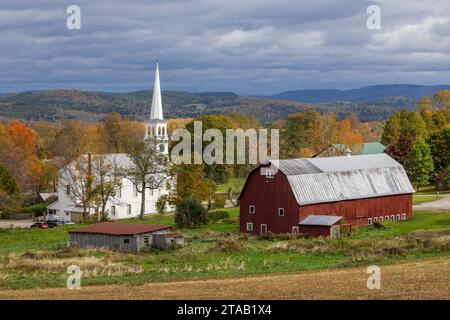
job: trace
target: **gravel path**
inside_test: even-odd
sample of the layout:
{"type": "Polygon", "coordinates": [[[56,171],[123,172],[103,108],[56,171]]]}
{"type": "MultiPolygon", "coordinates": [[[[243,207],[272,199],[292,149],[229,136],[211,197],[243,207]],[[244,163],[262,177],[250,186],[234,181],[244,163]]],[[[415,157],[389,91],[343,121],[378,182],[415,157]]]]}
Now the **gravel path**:
{"type": "Polygon", "coordinates": [[[417,205],[413,206],[414,211],[415,210],[419,210],[438,211],[450,211],[450,195],[444,195],[439,200],[427,202],[417,205]]]}

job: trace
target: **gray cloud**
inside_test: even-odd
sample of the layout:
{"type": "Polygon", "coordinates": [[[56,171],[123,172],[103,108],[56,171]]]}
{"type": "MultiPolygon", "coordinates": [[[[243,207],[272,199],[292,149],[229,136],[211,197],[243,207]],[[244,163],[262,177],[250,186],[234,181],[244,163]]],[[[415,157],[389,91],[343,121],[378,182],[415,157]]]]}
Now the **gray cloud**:
{"type": "Polygon", "coordinates": [[[2,0],[0,7],[0,91],[4,92],[56,88],[121,91],[148,89],[152,87],[153,64],[156,56],[160,57],[163,89],[198,91],[232,91],[243,94],[269,94],[284,90],[307,88],[349,88],[380,83],[407,83],[430,84],[450,83],[450,2],[443,0],[420,1],[382,0],[365,1],[357,0],[323,0],[311,1],[289,0],[234,0],[222,1],[200,0],[184,0],[74,1],[82,9],[82,30],[68,30],[65,25],[67,16],[65,10],[73,1],[42,1],[2,0]],[[382,30],[371,31],[366,28],[366,7],[375,3],[381,7],[382,30]]]}

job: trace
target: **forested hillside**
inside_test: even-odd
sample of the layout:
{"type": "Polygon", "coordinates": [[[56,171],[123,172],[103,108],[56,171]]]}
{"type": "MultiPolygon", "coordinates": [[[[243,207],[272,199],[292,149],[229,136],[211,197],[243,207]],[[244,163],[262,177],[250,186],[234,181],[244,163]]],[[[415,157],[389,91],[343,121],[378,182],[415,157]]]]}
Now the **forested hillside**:
{"type": "MultiPolygon", "coordinates": [[[[392,113],[402,109],[415,110],[416,99],[408,97],[390,97],[348,102],[327,102],[313,105],[291,100],[281,100],[272,98],[241,96],[227,92],[192,93],[176,91],[163,91],[163,98],[164,110],[166,118],[186,118],[197,117],[204,114],[219,114],[240,113],[258,118],[263,123],[285,118],[290,114],[304,111],[308,109],[314,109],[322,113],[332,112],[336,114],[339,119],[344,119],[355,113],[361,121],[379,121],[386,120],[392,113]]],[[[148,117],[151,103],[152,91],[141,91],[125,93],[98,92],[56,89],[58,90],[39,91],[16,93],[0,96],[0,116],[12,119],[37,120],[53,121],[66,119],[70,119],[97,122],[110,112],[117,112],[129,119],[141,121],[148,117]]]]}

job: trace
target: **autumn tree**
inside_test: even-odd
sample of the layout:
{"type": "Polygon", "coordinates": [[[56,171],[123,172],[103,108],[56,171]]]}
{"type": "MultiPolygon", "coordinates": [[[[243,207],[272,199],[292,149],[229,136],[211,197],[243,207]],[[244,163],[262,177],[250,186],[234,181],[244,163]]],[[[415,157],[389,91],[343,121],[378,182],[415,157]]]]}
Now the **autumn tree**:
{"type": "MultiPolygon", "coordinates": [[[[222,137],[226,137],[226,129],[234,129],[234,124],[228,116],[224,115],[204,115],[186,125],[186,129],[191,133],[191,137],[192,145],[194,142],[194,121],[198,121],[202,123],[202,135],[209,129],[216,129],[220,131],[222,135],[222,137]]],[[[215,163],[210,164],[205,164],[204,169],[207,177],[215,181],[217,184],[224,183],[229,180],[231,166],[225,164],[215,163]]],[[[202,143],[202,154],[206,147],[210,142],[204,141],[202,143]]],[[[226,149],[226,145],[224,141],[222,153],[225,155],[226,149]]]]}
{"type": "Polygon", "coordinates": [[[136,140],[140,141],[144,138],[145,132],[145,127],[142,123],[129,121],[122,118],[120,114],[115,112],[107,115],[104,120],[104,127],[106,139],[105,145],[107,146],[109,152],[116,153],[120,153],[125,151],[126,143],[131,140],[136,140]]]}
{"type": "Polygon", "coordinates": [[[0,164],[3,164],[11,173],[22,190],[32,191],[36,193],[39,191],[39,183],[42,172],[42,164],[38,156],[38,149],[35,134],[33,131],[20,121],[15,120],[8,123],[6,126],[0,124],[0,148],[2,151],[0,154],[0,164]]]}
{"type": "Polygon", "coordinates": [[[5,209],[9,209],[18,205],[20,195],[20,191],[18,186],[12,175],[6,167],[0,165],[0,212],[4,211],[5,209]]]}
{"type": "Polygon", "coordinates": [[[174,173],[177,177],[176,182],[176,188],[171,194],[171,203],[176,204],[182,200],[189,197],[193,197],[201,201],[207,200],[214,193],[215,187],[214,181],[206,176],[203,164],[180,164],[175,166],[174,167],[174,173]]]}
{"type": "Polygon", "coordinates": [[[433,97],[434,105],[439,109],[450,109],[450,90],[443,90],[436,92],[436,93],[433,97]]]}
{"type": "Polygon", "coordinates": [[[340,122],[340,126],[338,136],[338,143],[347,147],[354,153],[357,154],[362,151],[363,143],[361,135],[352,128],[352,125],[349,119],[345,119],[340,122]]]}
{"type": "Polygon", "coordinates": [[[404,164],[406,159],[407,159],[410,152],[412,146],[414,142],[414,138],[409,136],[402,136],[394,143],[393,143],[386,147],[385,152],[398,162],[402,164],[404,164]]]}
{"type": "Polygon", "coordinates": [[[434,167],[433,160],[431,153],[430,148],[423,138],[419,137],[415,141],[405,162],[405,169],[412,184],[418,188],[422,185],[428,184],[430,180],[434,171],[434,167]]]}
{"type": "Polygon", "coordinates": [[[58,157],[64,159],[66,163],[68,163],[89,151],[89,138],[87,134],[86,129],[91,126],[81,121],[66,120],[61,123],[59,128],[56,134],[56,137],[49,147],[49,150],[54,157],[58,157]]]}
{"type": "Polygon", "coordinates": [[[311,146],[313,138],[312,136],[313,128],[319,125],[321,117],[319,113],[313,110],[309,110],[302,113],[293,114],[289,115],[286,122],[281,129],[281,134],[282,144],[280,150],[282,158],[294,158],[311,155],[302,151],[311,146]]]}
{"type": "Polygon", "coordinates": [[[396,142],[402,137],[412,137],[414,138],[419,137],[426,138],[428,135],[427,128],[425,123],[421,117],[417,112],[412,112],[404,110],[399,112],[394,113],[388,120],[384,128],[382,137],[381,142],[386,146],[396,142]]]}

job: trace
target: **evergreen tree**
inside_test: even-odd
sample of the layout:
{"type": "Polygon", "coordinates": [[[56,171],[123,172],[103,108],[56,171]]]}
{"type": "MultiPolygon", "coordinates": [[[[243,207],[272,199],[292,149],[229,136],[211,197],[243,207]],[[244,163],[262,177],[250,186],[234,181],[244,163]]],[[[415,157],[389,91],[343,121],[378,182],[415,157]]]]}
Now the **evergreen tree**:
{"type": "Polygon", "coordinates": [[[413,145],[409,154],[405,162],[405,169],[407,174],[413,185],[415,185],[418,189],[420,185],[424,185],[429,183],[431,177],[434,171],[434,166],[433,159],[431,153],[430,147],[423,138],[417,138],[413,145]]]}

